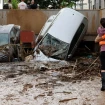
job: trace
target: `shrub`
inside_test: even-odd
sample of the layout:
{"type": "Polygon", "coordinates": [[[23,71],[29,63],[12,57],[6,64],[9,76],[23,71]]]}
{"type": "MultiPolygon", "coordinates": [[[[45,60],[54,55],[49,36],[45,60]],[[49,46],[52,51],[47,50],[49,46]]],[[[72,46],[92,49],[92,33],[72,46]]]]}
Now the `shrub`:
{"type": "Polygon", "coordinates": [[[13,9],[18,9],[18,5],[19,1],[17,0],[12,0],[12,5],[13,9]]]}

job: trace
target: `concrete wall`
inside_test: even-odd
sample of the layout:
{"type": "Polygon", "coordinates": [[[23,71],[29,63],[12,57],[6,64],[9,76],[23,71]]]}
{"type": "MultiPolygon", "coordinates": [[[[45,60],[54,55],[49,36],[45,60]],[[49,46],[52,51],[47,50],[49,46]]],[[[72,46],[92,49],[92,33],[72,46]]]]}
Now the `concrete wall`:
{"type": "Polygon", "coordinates": [[[99,18],[100,18],[104,17],[105,19],[105,9],[101,9],[99,12],[99,18]]]}
{"type": "Polygon", "coordinates": [[[2,25],[9,24],[13,24],[20,25],[22,30],[31,30],[35,31],[36,34],[38,34],[40,30],[46,21],[47,19],[46,13],[45,15],[42,11],[38,10],[0,10],[0,24],[2,25]]]}
{"type": "MultiPolygon", "coordinates": [[[[15,24],[20,25],[22,30],[31,30],[35,31],[36,34],[38,34],[46,21],[47,20],[49,16],[54,15],[55,15],[60,11],[58,10],[0,10],[0,24],[4,25],[5,24],[15,24]]],[[[99,21],[100,17],[104,16],[105,12],[104,14],[105,11],[104,10],[98,11],[100,10],[76,10],[83,14],[87,17],[89,22],[88,23],[88,27],[87,36],[83,39],[88,40],[94,40],[94,35],[96,38],[96,33],[97,35],[96,31],[99,25],[99,21]]]]}
{"type": "Polygon", "coordinates": [[[82,11],[78,11],[85,15],[88,19],[88,27],[87,34],[84,39],[84,40],[93,41],[94,41],[95,38],[97,34],[97,29],[99,26],[99,18],[100,14],[99,16],[99,10],[82,10],[84,11],[80,10],[82,11]]]}

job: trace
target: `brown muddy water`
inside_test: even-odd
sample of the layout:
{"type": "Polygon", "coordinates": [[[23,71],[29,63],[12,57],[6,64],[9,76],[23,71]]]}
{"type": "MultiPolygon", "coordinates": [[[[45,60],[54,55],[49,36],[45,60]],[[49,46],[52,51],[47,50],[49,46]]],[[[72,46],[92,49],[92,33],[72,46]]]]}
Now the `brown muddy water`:
{"type": "Polygon", "coordinates": [[[101,79],[99,75],[99,60],[98,60],[94,62],[95,58],[88,59],[86,58],[80,58],[82,59],[77,59],[69,63],[64,61],[60,62],[26,62],[6,63],[0,63],[0,105],[105,105],[105,92],[101,92],[100,90],[101,86],[101,79]],[[93,64],[93,65],[90,64],[94,63],[93,64]]]}

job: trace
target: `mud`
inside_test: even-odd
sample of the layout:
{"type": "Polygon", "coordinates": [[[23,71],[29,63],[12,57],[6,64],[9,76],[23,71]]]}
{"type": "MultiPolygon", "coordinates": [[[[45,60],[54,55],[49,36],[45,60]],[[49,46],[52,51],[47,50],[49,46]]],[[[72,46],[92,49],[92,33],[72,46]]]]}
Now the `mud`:
{"type": "Polygon", "coordinates": [[[34,61],[30,62],[26,62],[6,63],[0,63],[0,105],[37,105],[87,105],[105,105],[105,101],[104,96],[105,98],[105,93],[100,91],[101,85],[101,79],[99,73],[100,68],[99,59],[96,57],[79,57],[81,58],[77,58],[72,61],[68,62],[63,61],[59,62],[36,62],[34,61]],[[43,68],[42,68],[38,65],[44,65],[43,68]]]}

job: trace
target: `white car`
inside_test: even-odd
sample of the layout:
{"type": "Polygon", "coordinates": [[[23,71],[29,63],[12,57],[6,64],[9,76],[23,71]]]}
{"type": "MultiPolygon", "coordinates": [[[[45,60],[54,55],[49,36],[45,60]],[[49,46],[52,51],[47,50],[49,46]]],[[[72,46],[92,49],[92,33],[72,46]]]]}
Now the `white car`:
{"type": "Polygon", "coordinates": [[[38,47],[43,53],[45,55],[52,58],[63,60],[70,60],[72,57],[81,40],[83,39],[83,37],[85,34],[87,30],[88,25],[88,21],[86,17],[82,14],[72,9],[68,8],[65,8],[61,9],[55,17],[46,30],[46,31],[38,45],[38,47]]]}
{"type": "Polygon", "coordinates": [[[48,30],[52,22],[56,16],[57,15],[53,15],[51,16],[50,16],[42,28],[39,34],[38,35],[38,36],[35,41],[36,43],[40,41],[39,40],[43,37],[45,37],[43,36],[47,34],[46,33],[48,30]]]}
{"type": "Polygon", "coordinates": [[[50,16],[41,30],[39,34],[39,35],[44,36],[48,30],[49,28],[49,27],[56,16],[57,15],[53,15],[51,16],[50,16]]]}

